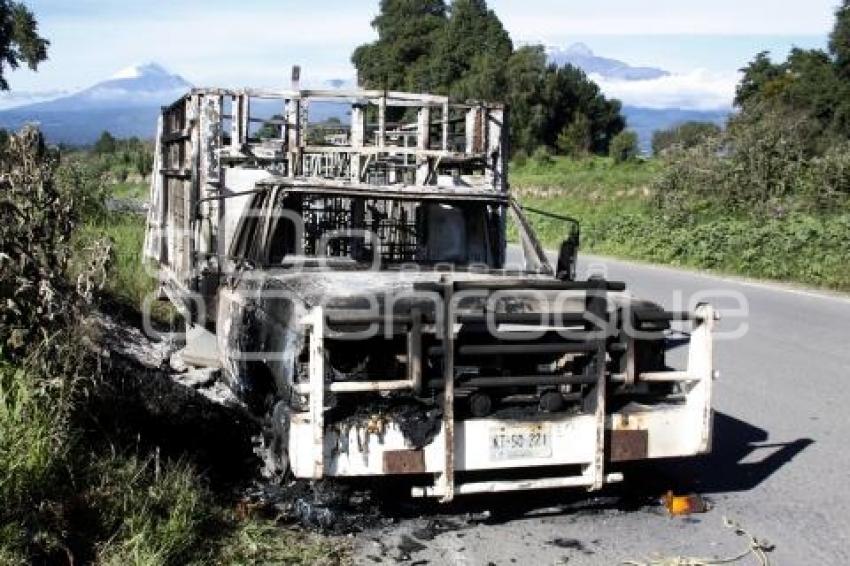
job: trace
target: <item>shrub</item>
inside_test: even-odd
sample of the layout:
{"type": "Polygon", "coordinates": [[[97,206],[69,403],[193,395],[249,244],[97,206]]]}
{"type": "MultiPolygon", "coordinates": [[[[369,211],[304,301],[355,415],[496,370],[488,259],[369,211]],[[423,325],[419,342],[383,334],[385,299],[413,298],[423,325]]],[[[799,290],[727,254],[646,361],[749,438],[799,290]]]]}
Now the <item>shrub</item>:
{"type": "Polygon", "coordinates": [[[850,196],[850,146],[843,144],[834,146],[822,155],[811,145],[811,133],[816,124],[803,115],[760,114],[755,116],[744,113],[732,122],[721,138],[709,138],[693,148],[675,150],[666,155],[668,167],[655,184],[658,202],[666,212],[675,215],[686,215],[698,213],[708,207],[744,214],[766,214],[770,217],[781,217],[794,210],[829,210],[844,206],[850,196]]]}
{"type": "Polygon", "coordinates": [[[526,166],[529,158],[528,153],[524,150],[521,149],[515,152],[512,160],[512,164],[516,167],[520,168],[526,166]]]}
{"type": "Polygon", "coordinates": [[[635,160],[639,154],[638,139],[637,134],[632,131],[623,131],[616,135],[613,139],[610,146],[609,154],[615,163],[624,163],[635,160]]]}
{"type": "Polygon", "coordinates": [[[654,132],[652,138],[652,150],[655,155],[660,155],[662,152],[676,148],[679,149],[688,149],[697,146],[705,140],[711,137],[716,137],[720,135],[722,131],[719,126],[711,122],[688,121],[669,129],[654,132]]]}
{"type": "Polygon", "coordinates": [[[550,149],[546,146],[541,145],[536,148],[532,155],[532,161],[538,166],[547,166],[551,165],[554,161],[552,157],[552,153],[550,149]]]}
{"type": "Polygon", "coordinates": [[[591,123],[585,114],[577,112],[570,123],[566,125],[558,135],[556,142],[557,147],[561,153],[577,158],[582,158],[590,154],[593,142],[591,123]]]}

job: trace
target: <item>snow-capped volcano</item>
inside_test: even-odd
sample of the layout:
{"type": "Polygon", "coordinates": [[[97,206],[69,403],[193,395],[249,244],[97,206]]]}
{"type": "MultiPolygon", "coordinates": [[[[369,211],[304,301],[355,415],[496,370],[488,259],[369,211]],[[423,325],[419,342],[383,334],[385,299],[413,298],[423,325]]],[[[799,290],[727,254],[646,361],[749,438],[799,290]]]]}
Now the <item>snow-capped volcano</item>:
{"type": "Polygon", "coordinates": [[[169,104],[187,92],[193,86],[180,75],[171,73],[157,63],[146,63],[122,69],[107,79],[75,93],[43,102],[12,108],[0,113],[0,128],[15,129],[28,122],[38,122],[49,139],[54,142],[89,143],[97,138],[102,131],[109,131],[115,135],[151,137],[155,128],[157,116],[162,105],[169,104]]]}
{"type": "Polygon", "coordinates": [[[565,48],[552,46],[545,48],[549,61],[559,65],[570,64],[581,69],[590,75],[595,74],[609,79],[630,80],[645,80],[656,79],[670,74],[665,70],[652,67],[640,67],[632,66],[627,63],[614,59],[597,56],[585,43],[576,43],[565,48]]]}
{"type": "Polygon", "coordinates": [[[171,76],[160,64],[152,63],[133,65],[124,68],[115,73],[109,78],[110,80],[121,79],[135,79],[147,76],[171,76]]]}
{"type": "Polygon", "coordinates": [[[179,75],[171,74],[158,64],[149,63],[125,68],[108,79],[72,95],[39,105],[38,110],[68,110],[92,107],[102,108],[107,107],[156,106],[170,102],[193,86],[179,75]]]}
{"type": "Polygon", "coordinates": [[[190,84],[179,75],[170,73],[163,67],[155,63],[148,63],[140,65],[134,65],[120,70],[105,81],[99,83],[91,88],[118,88],[130,91],[155,92],[165,90],[182,89],[191,88],[190,84]]]}

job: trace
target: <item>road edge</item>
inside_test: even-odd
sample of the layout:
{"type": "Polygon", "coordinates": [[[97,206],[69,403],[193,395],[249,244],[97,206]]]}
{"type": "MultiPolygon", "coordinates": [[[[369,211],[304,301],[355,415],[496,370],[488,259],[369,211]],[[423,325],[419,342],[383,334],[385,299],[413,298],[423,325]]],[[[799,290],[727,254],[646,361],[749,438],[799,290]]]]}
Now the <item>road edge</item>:
{"type": "MultiPolygon", "coordinates": [[[[607,261],[664,271],[668,271],[711,279],[753,287],[822,299],[833,300],[850,303],[850,293],[815,287],[808,287],[802,284],[760,279],[709,270],[703,270],[691,267],[652,263],[645,261],[593,254],[580,253],[579,257],[584,260],[597,261],[601,263],[607,261]]],[[[557,253],[551,250],[547,250],[547,254],[553,254],[557,258],[557,253]]]]}

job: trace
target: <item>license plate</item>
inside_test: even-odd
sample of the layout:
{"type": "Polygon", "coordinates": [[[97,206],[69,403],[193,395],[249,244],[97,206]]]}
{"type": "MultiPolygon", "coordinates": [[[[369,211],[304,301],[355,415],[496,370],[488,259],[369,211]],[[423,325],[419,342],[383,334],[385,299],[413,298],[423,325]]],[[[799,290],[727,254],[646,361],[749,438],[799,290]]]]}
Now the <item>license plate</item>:
{"type": "Polygon", "coordinates": [[[490,448],[489,452],[491,461],[508,460],[530,458],[541,458],[552,457],[552,439],[550,427],[547,423],[538,425],[523,425],[494,427],[490,429],[490,448]]]}

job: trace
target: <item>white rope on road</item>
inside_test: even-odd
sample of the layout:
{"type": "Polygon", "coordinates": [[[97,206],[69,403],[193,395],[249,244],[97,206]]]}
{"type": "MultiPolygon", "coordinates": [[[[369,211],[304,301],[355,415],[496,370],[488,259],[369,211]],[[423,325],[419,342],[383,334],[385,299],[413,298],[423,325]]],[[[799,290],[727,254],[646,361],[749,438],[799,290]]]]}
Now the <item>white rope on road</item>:
{"type": "Polygon", "coordinates": [[[751,555],[757,559],[760,566],[770,566],[768,552],[772,551],[774,546],[766,540],[759,539],[743,528],[739,523],[723,516],[724,526],[734,531],[736,535],[748,537],[748,548],[739,554],[734,556],[723,558],[704,558],[680,556],[672,557],[662,557],[651,559],[647,561],[624,561],[623,565],[634,566],[710,566],[736,563],[751,555]]]}

